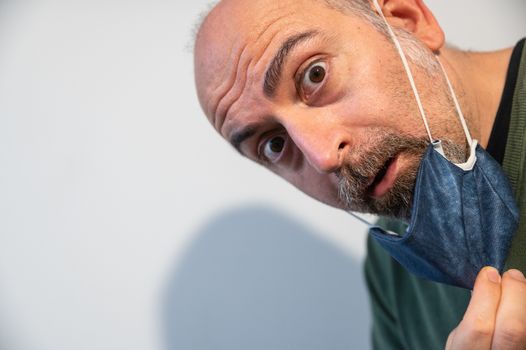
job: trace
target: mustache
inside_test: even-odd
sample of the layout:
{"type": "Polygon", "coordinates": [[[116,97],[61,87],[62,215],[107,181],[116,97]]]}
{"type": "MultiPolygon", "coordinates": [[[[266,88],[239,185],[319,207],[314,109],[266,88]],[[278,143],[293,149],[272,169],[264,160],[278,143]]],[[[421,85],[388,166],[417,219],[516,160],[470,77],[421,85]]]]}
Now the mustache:
{"type": "Polygon", "coordinates": [[[420,159],[429,145],[429,140],[425,138],[417,138],[409,136],[389,133],[378,133],[374,140],[370,140],[369,144],[374,144],[375,146],[366,150],[353,150],[352,161],[350,156],[337,172],[338,182],[338,194],[340,199],[349,210],[395,216],[391,211],[409,206],[411,193],[416,174],[401,174],[402,182],[398,189],[405,193],[394,193],[394,197],[399,197],[394,201],[390,193],[383,204],[371,197],[370,192],[376,178],[384,175],[385,171],[392,160],[402,153],[420,159]]]}

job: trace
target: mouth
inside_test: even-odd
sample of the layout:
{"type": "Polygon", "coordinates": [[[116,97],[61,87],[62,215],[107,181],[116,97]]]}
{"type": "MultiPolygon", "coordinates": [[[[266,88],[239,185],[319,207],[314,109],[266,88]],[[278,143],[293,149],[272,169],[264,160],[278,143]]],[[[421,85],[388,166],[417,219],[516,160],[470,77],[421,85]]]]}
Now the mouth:
{"type": "Polygon", "coordinates": [[[398,155],[388,159],[383,166],[372,180],[371,184],[368,186],[367,191],[371,197],[378,199],[382,197],[391,189],[395,182],[398,168],[398,155]]]}

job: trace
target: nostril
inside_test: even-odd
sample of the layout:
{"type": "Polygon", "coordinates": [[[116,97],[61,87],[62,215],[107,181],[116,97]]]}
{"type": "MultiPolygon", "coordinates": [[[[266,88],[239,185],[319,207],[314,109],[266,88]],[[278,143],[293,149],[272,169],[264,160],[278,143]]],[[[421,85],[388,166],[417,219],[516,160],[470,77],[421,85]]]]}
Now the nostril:
{"type": "Polygon", "coordinates": [[[340,151],[344,149],[347,145],[347,143],[345,142],[341,142],[339,145],[338,151],[339,149],[340,151]]]}
{"type": "Polygon", "coordinates": [[[346,151],[348,144],[347,142],[341,142],[339,145],[337,153],[338,161],[338,168],[341,167],[346,157],[346,151]]]}

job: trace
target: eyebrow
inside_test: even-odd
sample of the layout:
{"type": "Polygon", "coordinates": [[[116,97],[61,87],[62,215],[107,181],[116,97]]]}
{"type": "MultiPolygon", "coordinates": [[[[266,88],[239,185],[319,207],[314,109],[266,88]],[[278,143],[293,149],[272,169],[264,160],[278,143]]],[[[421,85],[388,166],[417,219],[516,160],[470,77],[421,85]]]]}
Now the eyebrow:
{"type": "Polygon", "coordinates": [[[241,149],[241,144],[246,140],[256,134],[258,127],[257,125],[250,125],[246,127],[245,127],[239,131],[233,133],[233,134],[230,138],[230,142],[232,145],[239,153],[244,154],[241,149]]]}
{"type": "Polygon", "coordinates": [[[293,35],[289,37],[284,41],[271,62],[265,74],[263,89],[265,95],[269,97],[273,97],[280,82],[282,72],[285,61],[288,56],[298,44],[307,40],[318,34],[318,32],[314,30],[293,35]]]}
{"type": "MultiPolygon", "coordinates": [[[[264,94],[269,97],[273,97],[280,82],[282,72],[286,59],[297,45],[317,35],[317,31],[313,30],[293,35],[287,38],[282,44],[273,58],[268,68],[265,73],[263,88],[264,94]]],[[[256,134],[259,127],[256,123],[245,127],[240,130],[233,133],[229,140],[232,145],[239,153],[245,155],[241,148],[242,143],[256,134]]]]}

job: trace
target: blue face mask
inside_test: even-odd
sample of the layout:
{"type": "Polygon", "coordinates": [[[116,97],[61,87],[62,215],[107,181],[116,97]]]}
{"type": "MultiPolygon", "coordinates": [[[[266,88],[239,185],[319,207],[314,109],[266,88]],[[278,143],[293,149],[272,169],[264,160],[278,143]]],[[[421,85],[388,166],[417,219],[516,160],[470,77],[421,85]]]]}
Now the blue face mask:
{"type": "Polygon", "coordinates": [[[479,270],[485,266],[492,266],[503,272],[506,256],[518,224],[519,214],[509,182],[499,164],[488,155],[471,137],[455,95],[444,68],[438,61],[442,69],[470,147],[470,155],[465,164],[452,164],[444,155],[440,141],[433,142],[426,118],[408,63],[397,39],[384,17],[376,0],[372,1],[384,21],[401,57],[410,82],[431,143],[422,159],[416,180],[409,226],[402,237],[372,225],[369,232],[396,260],[408,270],[420,277],[465,288],[472,289],[479,270]]]}
{"type": "Polygon", "coordinates": [[[473,165],[471,169],[465,170],[447,160],[437,149],[439,144],[429,146],[420,165],[416,181],[410,224],[403,236],[397,236],[378,227],[371,227],[369,232],[400,264],[417,276],[439,282],[472,289],[477,274],[483,266],[493,266],[502,272],[512,237],[517,227],[519,216],[511,188],[499,164],[474,142],[472,146],[473,165]]]}

